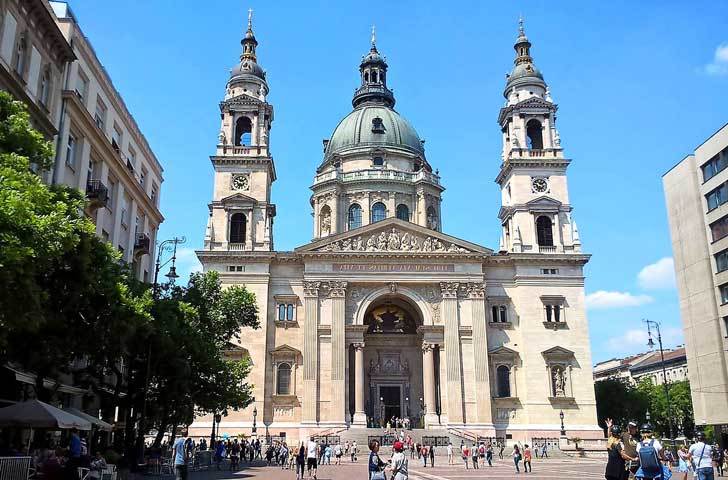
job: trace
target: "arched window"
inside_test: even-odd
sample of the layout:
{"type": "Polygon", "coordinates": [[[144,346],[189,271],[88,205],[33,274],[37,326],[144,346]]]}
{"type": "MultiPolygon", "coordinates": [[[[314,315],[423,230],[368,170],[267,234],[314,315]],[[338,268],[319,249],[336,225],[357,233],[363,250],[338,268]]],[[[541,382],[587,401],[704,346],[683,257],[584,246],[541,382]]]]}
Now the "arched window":
{"type": "Polygon", "coordinates": [[[553,240],[552,223],[550,218],[546,216],[539,216],[536,222],[537,234],[538,246],[553,246],[553,240]]]}
{"type": "Polygon", "coordinates": [[[401,220],[408,221],[410,220],[409,213],[409,209],[407,205],[403,204],[399,204],[397,207],[396,212],[396,217],[401,220]]]}
{"type": "Polygon", "coordinates": [[[362,221],[362,210],[360,205],[356,204],[352,204],[349,208],[348,213],[348,230],[352,230],[361,227],[362,221]]]}
{"type": "Polygon", "coordinates": [[[376,70],[375,70],[371,72],[371,79],[372,83],[378,83],[378,75],[376,70]]]}
{"type": "Polygon", "coordinates": [[[235,146],[251,146],[251,140],[252,124],[250,119],[246,116],[242,116],[236,121],[235,130],[235,146]]]}
{"type": "Polygon", "coordinates": [[[15,71],[22,77],[24,73],[27,53],[27,43],[24,33],[19,39],[16,51],[15,58],[15,71]]]}
{"type": "Polygon", "coordinates": [[[369,74],[367,70],[364,74],[364,82],[367,83],[369,82],[369,74]]]}
{"type": "Polygon", "coordinates": [[[236,213],[231,216],[230,221],[230,228],[229,243],[245,243],[246,231],[246,218],[245,214],[241,213],[236,213]]]}
{"type": "Polygon", "coordinates": [[[278,365],[277,372],[277,378],[276,393],[279,395],[290,395],[291,377],[291,365],[287,363],[282,363],[278,365]]]}
{"type": "Polygon", "coordinates": [[[386,208],[384,204],[379,201],[372,206],[371,211],[371,223],[372,223],[384,220],[386,217],[386,208]]]}
{"type": "Polygon", "coordinates": [[[497,396],[500,398],[507,397],[511,397],[510,380],[510,368],[505,365],[501,365],[497,367],[496,373],[497,381],[497,396]]]}
{"type": "Polygon", "coordinates": [[[529,150],[539,150],[543,149],[542,127],[540,121],[533,119],[528,122],[526,126],[527,140],[527,146],[529,150]]]}
{"type": "Polygon", "coordinates": [[[332,232],[332,219],[331,210],[328,205],[324,205],[321,209],[319,214],[320,230],[320,236],[329,236],[332,232]]]}

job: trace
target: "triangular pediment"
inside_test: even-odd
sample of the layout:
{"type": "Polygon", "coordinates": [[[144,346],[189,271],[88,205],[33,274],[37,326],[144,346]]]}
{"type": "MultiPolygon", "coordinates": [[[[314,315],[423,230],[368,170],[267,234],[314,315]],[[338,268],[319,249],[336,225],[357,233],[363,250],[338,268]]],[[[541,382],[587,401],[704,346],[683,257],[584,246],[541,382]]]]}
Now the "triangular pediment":
{"type": "Polygon", "coordinates": [[[542,352],[542,355],[547,358],[551,357],[552,358],[556,357],[565,358],[570,358],[575,356],[574,352],[568,349],[559,346],[555,346],[546,350],[542,352]]]}
{"type": "Polygon", "coordinates": [[[223,198],[219,201],[225,205],[255,205],[257,202],[257,200],[244,194],[240,193],[236,193],[234,194],[223,198]]]}
{"type": "Polygon", "coordinates": [[[487,353],[492,356],[514,357],[514,358],[519,356],[518,352],[509,348],[505,346],[500,346],[493,349],[487,353]]]}
{"type": "Polygon", "coordinates": [[[533,96],[516,104],[515,107],[518,108],[540,108],[551,109],[555,107],[554,104],[543,99],[542,98],[533,96]]]}
{"type": "Polygon", "coordinates": [[[225,110],[230,108],[232,106],[243,105],[247,106],[252,105],[257,105],[262,103],[260,99],[245,93],[226,100],[220,103],[221,110],[225,110]]]}
{"type": "Polygon", "coordinates": [[[562,203],[561,202],[550,197],[544,195],[534,199],[526,203],[529,210],[534,211],[553,211],[557,210],[561,207],[562,203]]]}
{"type": "Polygon", "coordinates": [[[294,356],[301,355],[301,351],[287,344],[283,344],[270,351],[271,355],[296,355],[294,356]]]}
{"type": "Polygon", "coordinates": [[[415,254],[424,253],[479,254],[488,255],[492,253],[490,249],[405,221],[395,218],[389,218],[382,221],[339,234],[323,238],[298,248],[294,251],[301,253],[317,253],[321,252],[348,253],[394,253],[415,254]]]}

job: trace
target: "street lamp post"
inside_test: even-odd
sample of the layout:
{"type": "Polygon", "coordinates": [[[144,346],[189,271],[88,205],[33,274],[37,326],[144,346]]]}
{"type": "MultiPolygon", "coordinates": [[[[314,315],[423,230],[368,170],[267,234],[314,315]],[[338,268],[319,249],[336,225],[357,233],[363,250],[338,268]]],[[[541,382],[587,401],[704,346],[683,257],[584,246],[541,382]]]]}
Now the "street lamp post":
{"type": "Polygon", "coordinates": [[[380,396],[380,423],[383,428],[386,424],[384,417],[385,413],[384,398],[380,396]]]}
{"type": "MultiPolygon", "coordinates": [[[[663,379],[663,385],[666,397],[667,415],[670,439],[671,443],[674,442],[674,433],[671,408],[671,404],[669,392],[669,387],[667,379],[662,338],[661,339],[660,322],[652,321],[648,319],[642,320],[647,324],[648,330],[648,345],[650,348],[654,348],[654,343],[652,339],[651,325],[657,330],[657,336],[661,359],[661,364],[663,379]]],[[[649,422],[649,416],[648,418],[648,424],[649,422]]]]}
{"type": "Polygon", "coordinates": [[[560,435],[563,437],[567,436],[566,435],[566,433],[564,423],[564,416],[563,410],[560,410],[560,414],[559,415],[561,423],[561,428],[560,435]]]}
{"type": "Polygon", "coordinates": [[[257,406],[255,406],[253,412],[253,417],[252,434],[255,435],[257,434],[256,417],[257,419],[257,406]]]}
{"type": "MultiPolygon", "coordinates": [[[[176,272],[175,264],[176,260],[176,250],[178,244],[184,244],[187,238],[183,236],[163,241],[158,247],[155,265],[154,281],[152,288],[153,297],[156,299],[158,295],[158,275],[161,268],[171,262],[173,263],[167,275],[172,284],[178,276],[176,272]],[[173,256],[161,265],[160,258],[170,244],[173,245],[173,256]]],[[[142,415],[139,424],[139,433],[138,437],[141,441],[140,452],[142,461],[144,457],[145,442],[143,437],[146,429],[147,395],[149,387],[149,378],[151,366],[151,341],[148,345],[147,363],[145,370],[145,386],[143,394],[143,402],[142,415]]]]}

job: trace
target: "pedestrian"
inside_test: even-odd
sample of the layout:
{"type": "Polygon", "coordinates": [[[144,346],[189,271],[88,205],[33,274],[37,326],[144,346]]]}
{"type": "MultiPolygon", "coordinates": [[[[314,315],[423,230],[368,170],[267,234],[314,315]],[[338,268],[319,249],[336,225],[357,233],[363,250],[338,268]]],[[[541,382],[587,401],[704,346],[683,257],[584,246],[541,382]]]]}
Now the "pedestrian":
{"type": "Polygon", "coordinates": [[[313,479],[316,480],[317,476],[318,445],[313,436],[311,436],[309,441],[307,445],[307,472],[309,477],[313,476],[313,479]]]}
{"type": "Polygon", "coordinates": [[[417,458],[419,461],[421,454],[421,446],[419,443],[415,442],[414,447],[415,452],[416,451],[417,458]]]}
{"type": "Polygon", "coordinates": [[[547,445],[545,441],[542,446],[541,453],[541,457],[544,458],[548,458],[547,447],[547,445]]]}
{"type": "Polygon", "coordinates": [[[639,468],[635,474],[635,478],[644,479],[662,479],[664,474],[663,465],[662,463],[665,459],[664,454],[664,450],[659,440],[653,438],[652,427],[648,424],[643,424],[640,430],[642,439],[637,446],[637,454],[640,464],[639,468]]]}
{"type": "Polygon", "coordinates": [[[499,448],[499,459],[503,459],[504,457],[503,452],[504,454],[505,445],[504,443],[500,443],[499,448]]]}
{"type": "Polygon", "coordinates": [[[423,462],[423,468],[426,468],[427,464],[428,454],[428,446],[424,445],[422,445],[420,455],[423,462]]]}
{"type": "Polygon", "coordinates": [[[534,443],[533,447],[535,458],[539,459],[539,454],[540,444],[534,443]]]}
{"type": "Polygon", "coordinates": [[[295,455],[296,467],[296,480],[303,480],[304,475],[304,471],[306,460],[306,447],[303,441],[301,441],[295,455]]]}
{"type": "Polygon", "coordinates": [[[678,450],[678,471],[681,475],[680,479],[675,480],[687,480],[688,476],[693,477],[689,474],[693,471],[689,459],[688,448],[683,444],[678,450]]]}
{"type": "Polygon", "coordinates": [[[493,452],[492,443],[489,442],[487,446],[486,453],[486,459],[488,463],[489,466],[492,467],[493,452]]]}
{"type": "Polygon", "coordinates": [[[231,447],[230,454],[230,459],[231,461],[230,466],[230,470],[233,471],[237,470],[239,466],[239,457],[241,449],[240,445],[237,438],[236,438],[234,442],[231,447]]]}
{"type": "Polygon", "coordinates": [[[531,450],[528,445],[529,444],[525,444],[524,447],[523,453],[524,463],[524,472],[528,473],[532,472],[531,462],[532,458],[531,450]]]}
{"type": "Polygon", "coordinates": [[[401,441],[396,441],[393,446],[394,454],[393,454],[390,462],[391,464],[392,480],[408,480],[408,461],[403,451],[405,447],[401,441]]]}
{"type": "Polygon", "coordinates": [[[173,447],[173,454],[175,470],[175,480],[187,480],[188,474],[186,444],[186,440],[183,435],[175,440],[173,447]]]}
{"type": "Polygon", "coordinates": [[[288,448],[286,442],[283,442],[281,446],[280,452],[279,455],[281,467],[283,469],[288,469],[288,459],[289,453],[288,448]]]}
{"type": "Polygon", "coordinates": [[[519,448],[518,445],[514,445],[512,454],[515,466],[516,472],[516,473],[520,473],[519,463],[521,460],[521,453],[519,448]]]}
{"type": "Polygon", "coordinates": [[[386,480],[384,470],[386,463],[381,460],[378,454],[379,450],[379,442],[373,439],[369,444],[370,453],[368,463],[369,480],[386,480]]]}
{"type": "Polygon", "coordinates": [[[336,465],[340,465],[341,463],[341,458],[343,455],[343,450],[341,445],[339,441],[334,448],[335,464],[336,465]]]}
{"type": "Polygon", "coordinates": [[[485,465],[485,451],[486,451],[484,443],[481,440],[478,450],[479,463],[480,467],[484,467],[485,465]]]}
{"type": "Polygon", "coordinates": [[[623,480],[627,474],[626,467],[626,461],[634,460],[634,458],[629,456],[625,453],[623,443],[621,439],[621,429],[617,426],[612,425],[609,419],[607,423],[609,434],[607,441],[608,461],[606,466],[605,475],[606,480],[623,480]]]}
{"type": "Polygon", "coordinates": [[[461,453],[466,469],[469,469],[469,462],[470,450],[467,446],[467,445],[463,444],[461,448],[461,453]]]}
{"type": "Polygon", "coordinates": [[[692,463],[694,467],[697,480],[713,480],[714,476],[712,461],[712,447],[705,442],[705,436],[704,432],[697,432],[697,442],[692,445],[689,449],[689,459],[692,463]]]}
{"type": "Polygon", "coordinates": [[[434,445],[429,447],[429,454],[431,466],[431,468],[434,468],[435,449],[435,447],[434,445]]]}
{"type": "Polygon", "coordinates": [[[449,442],[447,446],[448,465],[452,465],[453,463],[453,447],[451,442],[449,442]]]}
{"type": "Polygon", "coordinates": [[[723,467],[724,457],[723,450],[716,443],[712,448],[713,448],[712,460],[715,464],[715,468],[717,471],[718,476],[723,476],[723,467]]]}
{"type": "Polygon", "coordinates": [[[215,450],[214,458],[216,465],[217,470],[220,470],[220,466],[222,462],[226,455],[225,446],[222,440],[217,442],[215,450]]]}
{"type": "Polygon", "coordinates": [[[475,443],[472,444],[471,453],[470,451],[474,470],[479,468],[478,461],[478,448],[477,448],[475,443]]]}
{"type": "Polygon", "coordinates": [[[350,448],[351,462],[356,462],[358,459],[357,460],[358,446],[356,441],[355,439],[352,443],[350,448]]]}

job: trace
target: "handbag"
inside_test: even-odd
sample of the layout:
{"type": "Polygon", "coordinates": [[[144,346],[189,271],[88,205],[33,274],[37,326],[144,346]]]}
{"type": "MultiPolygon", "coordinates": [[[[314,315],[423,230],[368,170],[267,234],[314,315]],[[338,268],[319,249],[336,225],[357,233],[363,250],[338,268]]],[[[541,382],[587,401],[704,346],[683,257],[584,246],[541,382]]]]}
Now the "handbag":
{"type": "Polygon", "coordinates": [[[377,471],[372,473],[370,480],[386,480],[386,477],[385,472],[381,471],[377,471]]]}

